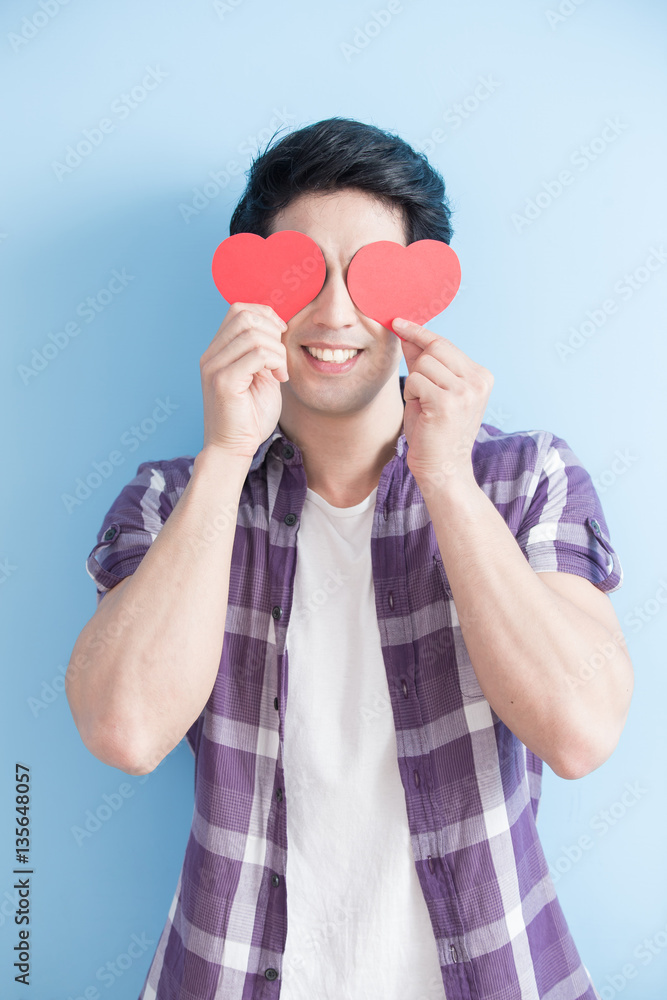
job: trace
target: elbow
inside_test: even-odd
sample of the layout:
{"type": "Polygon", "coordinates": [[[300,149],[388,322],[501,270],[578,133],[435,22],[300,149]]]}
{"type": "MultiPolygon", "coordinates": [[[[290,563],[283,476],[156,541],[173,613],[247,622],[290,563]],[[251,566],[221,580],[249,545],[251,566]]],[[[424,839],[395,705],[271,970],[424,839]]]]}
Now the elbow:
{"type": "Polygon", "coordinates": [[[575,780],[584,777],[601,765],[598,764],[591,766],[578,760],[577,761],[559,762],[559,765],[551,764],[551,768],[557,776],[567,780],[575,780]]]}
{"type": "Polygon", "coordinates": [[[162,756],[147,751],[146,747],[129,738],[126,731],[114,724],[97,721],[86,726],[81,725],[75,718],[75,724],[84,745],[91,754],[103,763],[132,776],[141,776],[151,773],[162,760],[162,756]]]}
{"type": "Polygon", "coordinates": [[[594,728],[590,721],[587,722],[585,732],[579,731],[576,735],[560,741],[559,753],[555,757],[553,763],[548,761],[549,765],[558,776],[568,780],[575,780],[586,776],[603,765],[611,756],[617,747],[628,716],[633,685],[632,679],[626,690],[623,704],[613,717],[598,725],[597,729],[591,732],[594,728]]]}
{"type": "Polygon", "coordinates": [[[111,766],[131,776],[142,776],[151,773],[157,765],[158,761],[154,764],[150,764],[144,757],[124,751],[118,751],[112,747],[105,747],[103,754],[97,753],[94,755],[99,759],[111,766]]]}
{"type": "Polygon", "coordinates": [[[92,746],[88,741],[86,744],[91,752],[103,762],[132,776],[141,776],[149,774],[156,768],[163,758],[165,754],[158,753],[152,748],[147,748],[145,744],[129,739],[126,733],[121,731],[119,727],[109,724],[102,729],[99,739],[92,746]]]}
{"type": "Polygon", "coordinates": [[[548,763],[552,770],[560,777],[567,780],[576,780],[584,777],[600,767],[610,758],[618,742],[618,737],[612,745],[604,744],[580,746],[577,752],[561,755],[560,759],[548,763]]]}
{"type": "Polygon", "coordinates": [[[149,773],[153,768],[146,765],[145,760],[126,743],[120,745],[99,730],[94,733],[80,734],[83,744],[92,755],[105,764],[132,776],[140,776],[149,773]]]}

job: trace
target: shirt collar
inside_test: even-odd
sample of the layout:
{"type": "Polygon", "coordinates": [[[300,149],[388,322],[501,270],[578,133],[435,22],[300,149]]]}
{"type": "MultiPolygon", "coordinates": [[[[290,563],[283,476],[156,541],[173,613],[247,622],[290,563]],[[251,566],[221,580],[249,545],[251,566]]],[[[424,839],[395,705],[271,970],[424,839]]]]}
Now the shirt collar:
{"type": "MultiPolygon", "coordinates": [[[[280,437],[283,445],[290,444],[296,451],[296,446],[284,433],[278,422],[272,434],[266,439],[261,444],[253,457],[250,467],[250,472],[256,471],[264,462],[266,455],[274,441],[280,437]]],[[[404,424],[402,424],[399,436],[396,445],[396,454],[401,457],[405,452],[407,444],[404,432],[404,424]]],[[[400,375],[399,379],[401,395],[405,407],[404,386],[407,375],[400,375]]]]}

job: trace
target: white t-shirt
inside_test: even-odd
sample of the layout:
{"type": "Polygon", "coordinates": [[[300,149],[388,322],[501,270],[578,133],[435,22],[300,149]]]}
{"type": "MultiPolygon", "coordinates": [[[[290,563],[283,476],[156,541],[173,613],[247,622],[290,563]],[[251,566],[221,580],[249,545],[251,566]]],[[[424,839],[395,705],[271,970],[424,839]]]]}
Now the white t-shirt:
{"type": "Polygon", "coordinates": [[[370,540],[377,489],[354,507],[336,508],[308,487],[298,532],[294,596],[286,640],[288,655],[288,686],[284,740],[284,777],[288,841],[286,875],[288,925],[282,975],[281,1000],[442,1000],[445,996],[434,933],[415,867],[407,817],[405,795],[398,768],[396,737],[378,626],[371,566],[370,540]]]}

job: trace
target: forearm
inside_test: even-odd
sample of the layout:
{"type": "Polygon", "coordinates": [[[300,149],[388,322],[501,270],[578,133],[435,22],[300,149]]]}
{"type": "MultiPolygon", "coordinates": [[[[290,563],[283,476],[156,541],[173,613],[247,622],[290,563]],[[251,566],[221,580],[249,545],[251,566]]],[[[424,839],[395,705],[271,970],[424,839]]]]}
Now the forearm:
{"type": "Polygon", "coordinates": [[[481,690],[494,711],[518,738],[562,776],[571,776],[585,762],[598,758],[609,744],[609,733],[620,733],[627,714],[628,662],[622,643],[608,629],[543,583],[528,562],[498,510],[476,483],[453,482],[449,487],[427,492],[427,503],[450,586],[465,644],[481,690]],[[605,651],[604,669],[595,669],[602,647],[605,651]]]}
{"type": "Polygon", "coordinates": [[[215,684],[224,637],[231,562],[239,499],[249,464],[211,449],[198,453],[188,485],[134,573],[106,595],[76,641],[66,676],[67,697],[77,726],[87,747],[102,760],[137,774],[152,770],[181,739],[202,711],[215,684]]]}

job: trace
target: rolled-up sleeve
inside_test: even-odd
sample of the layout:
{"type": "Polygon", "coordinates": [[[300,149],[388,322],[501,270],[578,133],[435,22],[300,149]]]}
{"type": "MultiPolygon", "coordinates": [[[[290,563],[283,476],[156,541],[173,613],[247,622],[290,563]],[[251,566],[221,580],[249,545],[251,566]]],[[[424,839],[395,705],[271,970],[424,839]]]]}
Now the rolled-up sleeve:
{"type": "Polygon", "coordinates": [[[145,462],[139,465],[136,476],[125,485],[108,510],[97,536],[97,542],[86,559],[86,571],[97,585],[97,598],[98,604],[106,592],[127,576],[134,572],[163,525],[172,508],[161,463],[145,462]]]}
{"type": "Polygon", "coordinates": [[[623,572],[618,555],[612,545],[600,499],[589,474],[565,440],[549,433],[540,468],[535,471],[537,483],[516,535],[516,540],[532,568],[537,572],[559,571],[583,576],[603,592],[611,593],[619,589],[623,581],[623,572]]]}

